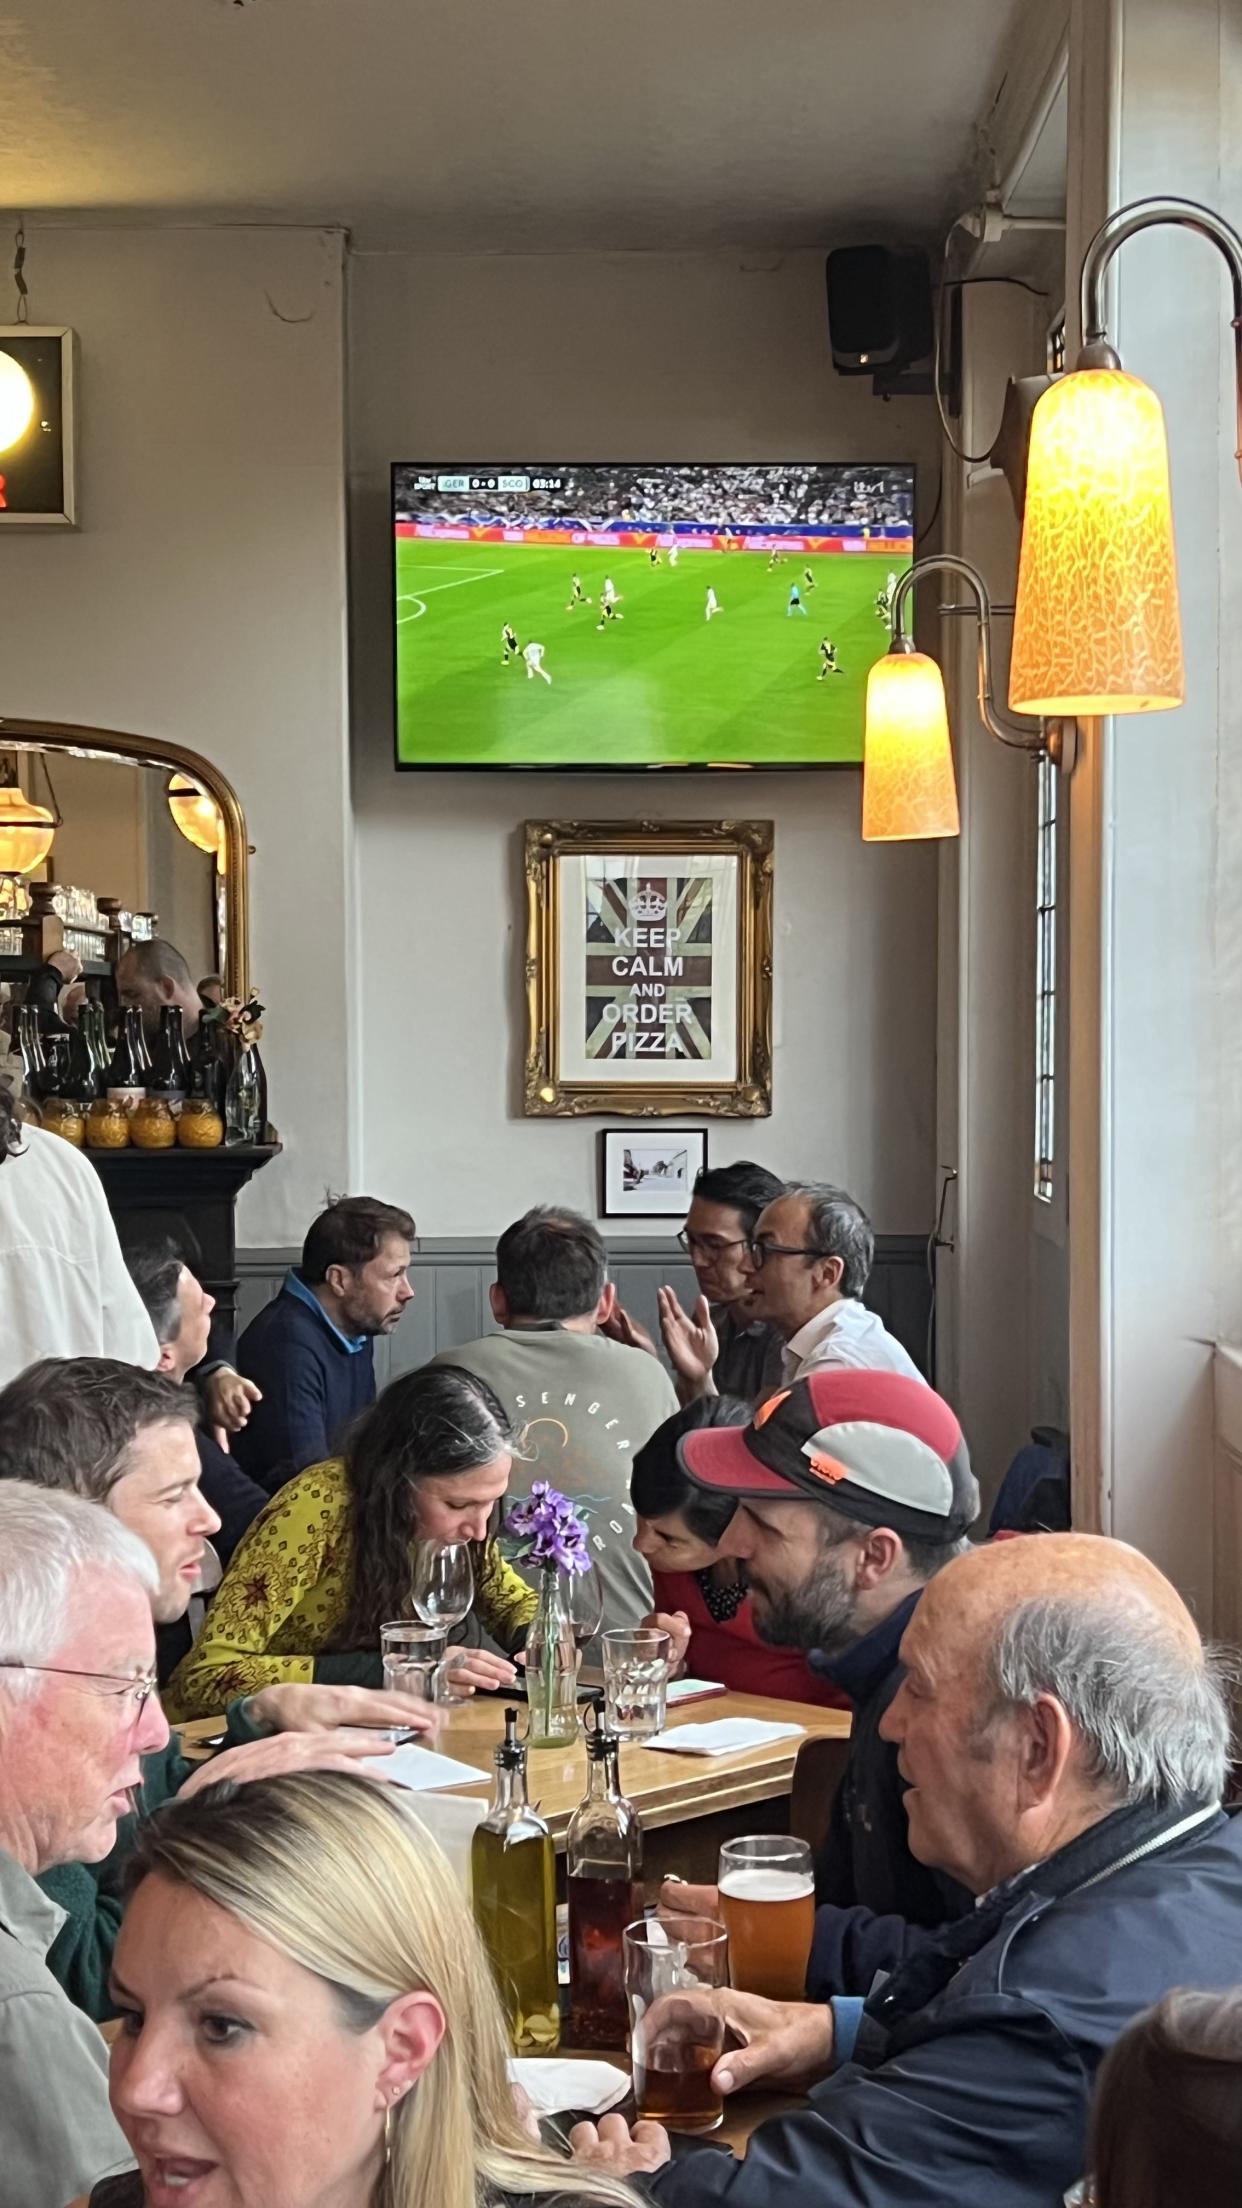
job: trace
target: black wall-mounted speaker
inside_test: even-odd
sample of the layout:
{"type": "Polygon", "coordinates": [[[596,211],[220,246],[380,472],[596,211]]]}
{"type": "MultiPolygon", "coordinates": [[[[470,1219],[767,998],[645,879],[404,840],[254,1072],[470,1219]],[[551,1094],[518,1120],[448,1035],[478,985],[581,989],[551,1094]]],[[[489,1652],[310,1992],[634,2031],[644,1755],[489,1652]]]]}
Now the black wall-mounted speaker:
{"type": "Polygon", "coordinates": [[[926,258],[919,252],[897,253],[879,245],[839,248],[828,255],[826,267],[829,328],[834,368],[843,375],[872,375],[900,369],[931,354],[933,339],[931,287],[926,258]]]}

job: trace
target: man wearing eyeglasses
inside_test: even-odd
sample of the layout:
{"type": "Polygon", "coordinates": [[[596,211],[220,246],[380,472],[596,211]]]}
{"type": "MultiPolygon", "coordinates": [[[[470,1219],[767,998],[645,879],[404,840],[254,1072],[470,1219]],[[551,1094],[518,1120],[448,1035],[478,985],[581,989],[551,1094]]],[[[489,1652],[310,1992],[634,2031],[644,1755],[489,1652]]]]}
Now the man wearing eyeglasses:
{"type": "Polygon", "coordinates": [[[661,1287],[658,1298],[663,1342],[673,1369],[679,1400],[685,1404],[707,1394],[731,1394],[753,1404],[781,1383],[783,1338],[748,1307],[755,1274],[750,1254],[752,1236],[762,1211],[782,1195],[785,1185],[773,1174],[747,1159],[724,1167],[706,1168],[696,1177],[689,1213],[677,1240],[693,1266],[700,1295],[693,1311],[686,1313],[673,1287],[661,1287]]]}
{"type": "Polygon", "coordinates": [[[3,2081],[3,2198],[28,2208],[58,2208],[133,2159],[108,2107],[105,2045],[94,2027],[70,2004],[45,1961],[63,1914],[34,1882],[54,1865],[105,1857],[141,1776],[141,1757],[166,1745],[169,1731],[153,1687],[155,1563],[144,1543],[107,1513],[75,1497],[47,1494],[20,1482],[4,1482],[0,1487],[0,2070],[3,2081]]]}
{"type": "Polygon", "coordinates": [[[823,1367],[841,1366],[894,1372],[917,1379],[924,1378],[905,1348],[861,1301],[874,1260],[874,1234],[866,1214],[852,1197],[830,1184],[806,1183],[790,1186],[764,1210],[756,1226],[749,1253],[752,1269],[745,1308],[752,1317],[774,1328],[784,1340],[781,1382],[786,1387],[823,1367]]]}

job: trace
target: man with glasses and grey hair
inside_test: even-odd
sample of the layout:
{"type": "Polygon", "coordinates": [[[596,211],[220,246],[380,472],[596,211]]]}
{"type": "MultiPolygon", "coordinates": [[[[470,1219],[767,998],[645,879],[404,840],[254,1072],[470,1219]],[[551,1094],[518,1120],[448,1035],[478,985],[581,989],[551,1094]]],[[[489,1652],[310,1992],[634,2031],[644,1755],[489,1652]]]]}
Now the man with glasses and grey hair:
{"type": "Polygon", "coordinates": [[[786,1386],[823,1367],[839,1366],[895,1372],[920,1380],[924,1377],[905,1348],[861,1301],[874,1260],[874,1234],[868,1217],[852,1196],[828,1183],[792,1184],[760,1214],[750,1246],[751,1281],[745,1307],[751,1319],[770,1325],[783,1337],[782,1380],[786,1386]]]}
{"type": "Polygon", "coordinates": [[[141,1776],[141,1757],[166,1746],[169,1731],[155,1692],[152,1603],[160,1584],[154,1560],[144,1543],[108,1513],[73,1496],[45,1493],[24,1483],[0,1483],[0,2074],[4,2081],[2,2196],[27,2208],[58,2208],[133,2159],[108,2107],[105,2046],[96,2028],[72,2006],[45,1961],[64,1914],[35,1884],[39,1875],[64,1862],[96,1862],[107,1854],[141,1776]]]}

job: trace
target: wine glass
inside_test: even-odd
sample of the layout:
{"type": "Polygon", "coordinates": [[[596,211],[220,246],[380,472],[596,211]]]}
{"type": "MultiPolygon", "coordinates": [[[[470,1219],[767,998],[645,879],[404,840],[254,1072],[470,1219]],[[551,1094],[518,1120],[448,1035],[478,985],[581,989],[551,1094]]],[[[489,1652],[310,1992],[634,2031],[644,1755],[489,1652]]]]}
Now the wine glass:
{"type": "Polygon", "coordinates": [[[603,1583],[597,1566],[593,1562],[585,1572],[568,1575],[565,1588],[566,1607],[575,1644],[580,1653],[596,1637],[601,1623],[604,1603],[603,1583]]]}
{"type": "Polygon", "coordinates": [[[461,1623],[469,1613],[474,1599],[474,1578],[469,1544],[461,1541],[438,1542],[424,1541],[418,1547],[412,1598],[414,1612],[427,1625],[449,1630],[461,1623]]]}

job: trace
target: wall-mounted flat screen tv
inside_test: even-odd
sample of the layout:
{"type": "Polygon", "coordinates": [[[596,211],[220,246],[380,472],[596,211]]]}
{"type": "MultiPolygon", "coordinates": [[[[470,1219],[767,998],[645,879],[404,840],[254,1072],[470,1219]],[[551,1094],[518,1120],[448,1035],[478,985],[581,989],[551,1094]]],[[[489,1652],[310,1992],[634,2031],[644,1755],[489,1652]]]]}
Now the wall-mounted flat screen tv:
{"type": "Polygon", "coordinates": [[[398,463],[392,471],[397,761],[408,768],[630,769],[839,765],[861,762],[866,673],[888,644],[891,595],[913,556],[914,466],[821,463],[455,465],[398,463]]]}

